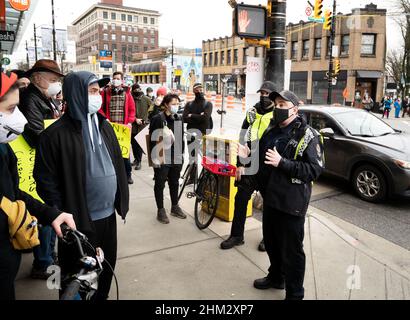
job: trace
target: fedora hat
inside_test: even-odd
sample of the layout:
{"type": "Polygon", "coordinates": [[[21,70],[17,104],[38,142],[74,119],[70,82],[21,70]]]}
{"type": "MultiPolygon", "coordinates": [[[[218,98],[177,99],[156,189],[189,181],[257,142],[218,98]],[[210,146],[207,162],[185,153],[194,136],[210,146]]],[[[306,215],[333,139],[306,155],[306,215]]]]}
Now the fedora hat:
{"type": "Polygon", "coordinates": [[[27,70],[26,76],[29,77],[34,73],[37,72],[48,72],[53,73],[61,77],[64,77],[64,74],[62,74],[61,70],[56,61],[52,60],[44,59],[42,59],[37,61],[33,67],[28,72],[27,70]]]}

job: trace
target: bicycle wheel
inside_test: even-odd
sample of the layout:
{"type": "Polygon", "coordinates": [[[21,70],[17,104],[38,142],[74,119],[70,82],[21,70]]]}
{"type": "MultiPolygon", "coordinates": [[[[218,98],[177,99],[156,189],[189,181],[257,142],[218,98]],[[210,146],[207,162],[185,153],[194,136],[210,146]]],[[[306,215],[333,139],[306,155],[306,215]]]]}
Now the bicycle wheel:
{"type": "Polygon", "coordinates": [[[194,169],[194,165],[188,165],[184,174],[182,177],[183,181],[184,181],[182,186],[180,190],[178,200],[180,201],[182,197],[186,187],[187,186],[191,176],[194,169]]]}
{"type": "Polygon", "coordinates": [[[197,226],[201,231],[209,227],[215,217],[218,206],[219,198],[219,185],[217,176],[206,171],[202,176],[199,183],[196,196],[195,213],[195,221],[197,226]]]}

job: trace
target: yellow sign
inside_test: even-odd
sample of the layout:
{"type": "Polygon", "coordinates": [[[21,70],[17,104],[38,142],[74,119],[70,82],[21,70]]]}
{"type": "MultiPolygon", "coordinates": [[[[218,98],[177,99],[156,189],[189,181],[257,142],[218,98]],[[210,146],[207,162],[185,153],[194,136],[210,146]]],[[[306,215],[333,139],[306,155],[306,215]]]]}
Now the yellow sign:
{"type": "Polygon", "coordinates": [[[36,199],[42,201],[38,195],[36,189],[36,183],[33,177],[34,166],[35,162],[35,149],[30,147],[23,137],[24,136],[19,136],[16,140],[10,143],[10,145],[15,154],[17,158],[18,171],[19,179],[19,189],[27,193],[36,199]]]}
{"type": "Polygon", "coordinates": [[[126,159],[130,158],[131,138],[131,128],[125,125],[118,124],[114,123],[110,123],[112,126],[119,142],[122,153],[123,158],[126,159]]]}

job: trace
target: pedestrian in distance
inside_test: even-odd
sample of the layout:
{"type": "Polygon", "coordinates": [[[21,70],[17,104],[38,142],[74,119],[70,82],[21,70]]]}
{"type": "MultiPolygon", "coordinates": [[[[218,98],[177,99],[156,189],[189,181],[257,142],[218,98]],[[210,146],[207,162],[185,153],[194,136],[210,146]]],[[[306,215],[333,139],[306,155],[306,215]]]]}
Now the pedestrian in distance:
{"type": "Polygon", "coordinates": [[[161,106],[162,112],[154,116],[150,124],[151,154],[154,164],[154,175],[155,185],[154,189],[156,202],[158,211],[157,214],[157,220],[164,225],[170,223],[164,204],[164,193],[165,183],[168,181],[172,205],[171,210],[171,215],[180,219],[186,219],[187,217],[179,205],[179,181],[184,159],[184,145],[183,124],[182,120],[178,115],[179,104],[180,102],[178,96],[173,94],[169,94],[164,97],[161,106]]]}
{"type": "Polygon", "coordinates": [[[166,87],[162,87],[157,90],[157,94],[154,100],[154,104],[152,105],[148,111],[148,117],[149,121],[151,121],[153,117],[154,117],[159,114],[159,113],[164,111],[164,109],[162,109],[162,102],[164,98],[168,93],[168,89],[166,87]]]}
{"type": "MultiPolygon", "coordinates": [[[[21,92],[21,97],[19,106],[21,111],[28,121],[24,131],[23,136],[27,143],[33,148],[37,147],[40,135],[44,130],[45,127],[44,120],[56,120],[60,118],[62,114],[59,106],[54,99],[62,89],[61,81],[64,76],[61,71],[56,61],[43,59],[36,62],[34,66],[25,75],[31,79],[29,86],[21,92]]],[[[50,226],[44,226],[39,229],[40,246],[36,247],[33,251],[34,256],[33,267],[31,273],[31,278],[46,280],[52,275],[47,271],[48,267],[54,264],[56,259],[55,249],[56,243],[56,235],[50,226]]]]}
{"type": "MultiPolygon", "coordinates": [[[[64,83],[63,94],[67,102],[67,112],[60,120],[52,125],[42,134],[36,156],[34,175],[37,185],[37,190],[42,199],[49,205],[64,211],[73,213],[78,230],[87,236],[93,247],[103,249],[106,261],[115,269],[117,254],[117,225],[115,211],[125,221],[129,208],[129,188],[120,145],[112,127],[104,116],[99,113],[102,103],[100,91],[109,81],[109,79],[98,80],[94,74],[87,72],[75,72],[67,75],[64,83]]],[[[72,257],[76,255],[72,247],[59,242],[58,251],[58,258],[62,276],[70,274],[75,270],[77,261],[72,257]]],[[[98,290],[95,296],[96,300],[108,300],[113,274],[106,264],[104,270],[99,279],[98,290]]]]}
{"type": "Polygon", "coordinates": [[[408,112],[409,110],[409,97],[407,96],[403,99],[402,103],[402,107],[403,111],[402,117],[403,119],[408,112]]]}
{"type": "Polygon", "coordinates": [[[395,118],[400,118],[401,104],[401,99],[399,98],[397,98],[394,103],[395,113],[395,118]]]}
{"type": "Polygon", "coordinates": [[[260,140],[260,167],[257,176],[258,181],[264,201],[263,220],[263,230],[265,245],[270,261],[269,273],[267,277],[254,281],[254,287],[261,290],[272,288],[281,290],[286,288],[286,300],[304,300],[304,281],[306,262],[303,246],[306,215],[312,192],[312,182],[318,179],[324,169],[324,149],[320,134],[308,125],[306,119],[300,116],[298,110],[300,100],[293,92],[284,91],[280,93],[274,92],[270,95],[270,99],[275,102],[274,117],[260,140]]]}
{"type": "Polygon", "coordinates": [[[133,164],[136,170],[141,170],[141,166],[143,153],[143,149],[141,147],[135,139],[138,134],[145,129],[148,124],[148,111],[153,104],[150,98],[144,94],[139,84],[134,84],[132,87],[132,93],[134,100],[136,108],[136,117],[135,121],[132,126],[132,138],[131,140],[132,148],[135,160],[133,164]]]}
{"type": "MultiPolygon", "coordinates": [[[[135,115],[136,115],[134,98],[131,93],[131,88],[124,84],[124,74],[121,72],[115,72],[113,75],[113,79],[111,85],[106,87],[102,92],[103,102],[100,113],[107,118],[110,122],[129,126],[131,129],[135,119],[135,115]]],[[[129,158],[124,158],[124,162],[129,184],[133,184],[134,182],[132,178],[132,166],[129,158]]]]}
{"type": "Polygon", "coordinates": [[[384,106],[382,119],[383,118],[387,117],[385,118],[389,119],[390,112],[392,108],[393,101],[391,97],[385,97],[384,102],[384,106]]]}
{"type": "MultiPolygon", "coordinates": [[[[246,165],[241,162],[241,158],[238,156],[237,166],[236,185],[238,189],[235,199],[235,205],[234,216],[230,236],[228,239],[221,243],[221,249],[226,250],[230,249],[236,246],[244,244],[244,233],[248,203],[254,192],[259,190],[255,174],[245,174],[248,169],[246,165]]],[[[265,131],[269,127],[273,114],[274,103],[269,99],[269,95],[276,90],[273,83],[268,81],[263,84],[258,92],[260,95],[260,101],[252,108],[248,110],[247,115],[243,123],[239,141],[241,145],[246,145],[252,150],[259,142],[265,131]]],[[[258,249],[263,252],[266,250],[262,240],[258,249]]]]}
{"type": "MultiPolygon", "coordinates": [[[[21,251],[17,250],[13,245],[10,237],[13,226],[9,226],[9,220],[2,203],[7,200],[11,201],[13,206],[18,207],[17,201],[21,201],[25,206],[29,213],[34,214],[41,224],[52,226],[53,230],[60,236],[62,235],[60,226],[64,223],[75,230],[76,226],[72,215],[62,212],[56,208],[43,204],[28,194],[19,189],[19,179],[17,163],[17,159],[9,144],[21,135],[27,122],[26,119],[17,106],[19,103],[19,91],[20,85],[17,81],[17,76],[12,73],[8,75],[1,73],[0,104],[0,212],[0,301],[6,301],[15,300],[15,288],[14,284],[21,260],[21,251]]],[[[27,215],[27,212],[23,211],[18,214],[27,215]]]]}
{"type": "Polygon", "coordinates": [[[154,90],[150,87],[148,87],[146,91],[146,96],[149,97],[152,102],[156,101],[155,100],[154,94],[154,90]]]}

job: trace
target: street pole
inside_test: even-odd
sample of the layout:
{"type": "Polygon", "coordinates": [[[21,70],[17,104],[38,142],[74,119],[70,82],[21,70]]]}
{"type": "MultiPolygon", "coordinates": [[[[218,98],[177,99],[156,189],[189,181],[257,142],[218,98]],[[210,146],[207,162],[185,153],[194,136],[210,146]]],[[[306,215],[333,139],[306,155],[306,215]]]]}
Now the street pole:
{"type": "Polygon", "coordinates": [[[285,58],[286,44],[286,0],[269,0],[268,5],[271,9],[271,13],[272,25],[269,31],[270,41],[270,47],[267,52],[267,61],[266,80],[274,83],[276,90],[281,91],[284,89],[285,58]]]}
{"type": "Polygon", "coordinates": [[[34,24],[34,38],[35,54],[35,61],[38,61],[37,43],[37,31],[36,24],[34,24]]]}
{"type": "Polygon", "coordinates": [[[26,41],[26,55],[27,67],[30,68],[29,53],[28,45],[28,41],[26,41]]]}
{"type": "Polygon", "coordinates": [[[172,43],[171,62],[172,68],[171,75],[171,90],[175,89],[174,88],[174,41],[172,38],[172,43]]]}
{"type": "Polygon", "coordinates": [[[333,47],[335,44],[336,24],[336,12],[337,8],[336,4],[336,0],[334,0],[333,6],[333,10],[332,14],[333,14],[331,29],[330,41],[329,45],[331,50],[329,60],[329,69],[328,90],[328,95],[327,104],[330,105],[332,104],[333,84],[332,82],[333,78],[334,61],[333,52],[333,47]]]}
{"type": "Polygon", "coordinates": [[[54,61],[57,61],[57,57],[56,46],[57,48],[56,41],[56,36],[55,19],[54,2],[54,0],[51,0],[52,10],[52,27],[53,45],[53,49],[54,55],[53,53],[54,61]]]}

